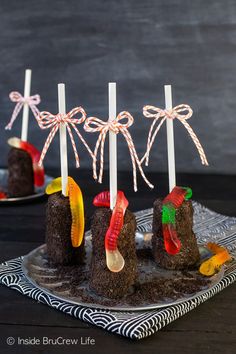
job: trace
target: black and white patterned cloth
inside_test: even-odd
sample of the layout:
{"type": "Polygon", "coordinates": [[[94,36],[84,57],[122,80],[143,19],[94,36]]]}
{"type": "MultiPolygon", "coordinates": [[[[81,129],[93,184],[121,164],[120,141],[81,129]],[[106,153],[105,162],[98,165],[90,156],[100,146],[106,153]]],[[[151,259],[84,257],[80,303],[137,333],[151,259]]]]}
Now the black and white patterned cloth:
{"type": "MultiPolygon", "coordinates": [[[[50,306],[65,313],[102,328],[108,331],[134,339],[142,339],[156,332],[171,322],[182,316],[224,289],[226,287],[236,281],[236,218],[224,216],[216,213],[195,202],[194,203],[194,229],[199,243],[205,243],[211,241],[216,242],[228,248],[234,259],[228,267],[222,280],[210,290],[195,298],[182,303],[157,310],[142,311],[136,312],[122,312],[90,308],[76,305],[59,300],[53,296],[45,293],[30,283],[25,276],[22,270],[22,257],[5,262],[0,265],[0,283],[40,302],[50,306]]],[[[151,229],[151,223],[152,209],[136,213],[139,231],[146,231],[151,229]]]]}

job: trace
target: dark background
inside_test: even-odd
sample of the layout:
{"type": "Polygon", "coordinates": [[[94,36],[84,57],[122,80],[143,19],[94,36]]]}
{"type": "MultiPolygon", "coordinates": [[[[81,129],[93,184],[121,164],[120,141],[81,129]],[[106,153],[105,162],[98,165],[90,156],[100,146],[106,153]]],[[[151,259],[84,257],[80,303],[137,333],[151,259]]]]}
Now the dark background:
{"type": "MultiPolygon", "coordinates": [[[[205,148],[210,164],[209,168],[202,167],[194,146],[183,127],[177,121],[175,125],[176,157],[179,185],[192,186],[194,193],[194,199],[223,214],[236,215],[235,163],[236,149],[236,0],[230,0],[95,0],[0,0],[0,166],[5,166],[8,148],[6,144],[7,137],[20,134],[21,118],[17,120],[12,132],[5,132],[4,127],[9,120],[13,106],[8,97],[9,91],[18,90],[23,93],[24,71],[28,67],[33,70],[32,93],[40,93],[42,100],[41,109],[57,113],[57,82],[65,81],[67,88],[67,104],[68,110],[77,105],[81,105],[92,115],[107,119],[107,82],[118,81],[118,110],[130,110],[137,120],[131,130],[140,156],[144,151],[150,123],[142,117],[142,108],[144,104],[164,105],[163,85],[169,83],[173,85],[174,104],[189,103],[195,112],[190,122],[205,148]],[[219,173],[233,176],[212,176],[219,173]],[[199,173],[213,173],[203,176],[199,173]],[[179,172],[192,172],[185,175],[179,172]]],[[[235,285],[231,287],[150,338],[136,343],[114,336],[39,304],[2,287],[1,292],[0,313],[1,347],[4,354],[15,352],[17,348],[6,348],[5,339],[10,336],[33,337],[41,336],[70,338],[82,335],[96,337],[96,351],[114,353],[130,351],[140,353],[235,353],[235,285]]],[[[33,204],[0,208],[1,223],[0,257],[2,261],[25,254],[44,241],[45,215],[45,202],[33,204]]],[[[139,183],[140,193],[132,193],[132,177],[119,171],[119,188],[125,190],[132,211],[150,207],[156,196],[167,194],[167,175],[151,173],[150,178],[158,187],[157,192],[148,191],[143,182],[139,183]]],[[[91,199],[105,186],[96,185],[86,171],[71,169],[71,174],[79,183],[85,195],[85,208],[88,218],[93,213],[91,199]]],[[[166,153],[165,128],[163,127],[152,150],[149,171],[166,172],[166,153]]],[[[58,136],[48,151],[45,162],[49,174],[57,175],[53,167],[59,168],[58,136]]],[[[41,132],[33,117],[30,123],[30,139],[38,148],[42,148],[47,132],[41,132]]],[[[131,169],[130,160],[124,140],[119,136],[119,169],[131,169]]],[[[81,168],[88,168],[90,164],[87,153],[81,148],[81,168]]],[[[96,139],[87,133],[86,137],[93,147],[96,139]]],[[[68,352],[68,348],[57,348],[53,352],[68,352]]],[[[74,164],[72,151],[70,150],[71,168],[74,164]]],[[[95,352],[93,346],[85,352],[95,352]]],[[[30,347],[29,352],[38,350],[30,347]]]]}
{"type": "MultiPolygon", "coordinates": [[[[232,174],[236,173],[236,34],[236,0],[197,0],[193,1],[175,0],[118,0],[101,0],[97,1],[79,0],[40,1],[30,0],[0,1],[0,147],[1,151],[0,165],[5,166],[8,148],[6,144],[7,136],[20,135],[21,115],[11,132],[5,132],[4,128],[10,117],[14,105],[8,98],[9,91],[18,90],[23,93],[24,71],[28,67],[32,69],[32,94],[40,93],[42,100],[40,109],[57,113],[57,82],[65,82],[67,94],[67,110],[81,104],[89,115],[94,115],[107,120],[107,82],[116,81],[118,85],[118,110],[128,110],[135,116],[135,124],[130,130],[134,138],[140,157],[144,151],[150,122],[142,116],[142,105],[151,104],[163,107],[164,103],[163,84],[173,84],[173,104],[187,103],[194,109],[194,116],[189,121],[204,146],[210,165],[209,169],[202,166],[196,150],[185,129],[179,122],[175,121],[175,133],[177,172],[191,172],[232,174]]],[[[148,170],[157,171],[166,171],[167,166],[166,149],[166,132],[163,126],[154,145],[148,170]]],[[[48,133],[39,129],[35,120],[31,115],[29,140],[41,149],[48,133]]],[[[132,169],[126,145],[120,135],[119,140],[119,170],[132,169]]],[[[44,164],[49,167],[59,166],[58,136],[50,148],[44,164]]],[[[90,167],[91,163],[84,148],[79,144],[82,168],[90,167]]],[[[84,134],[93,148],[96,134],[84,134]]],[[[72,151],[70,148],[70,165],[75,165],[72,151]]]]}

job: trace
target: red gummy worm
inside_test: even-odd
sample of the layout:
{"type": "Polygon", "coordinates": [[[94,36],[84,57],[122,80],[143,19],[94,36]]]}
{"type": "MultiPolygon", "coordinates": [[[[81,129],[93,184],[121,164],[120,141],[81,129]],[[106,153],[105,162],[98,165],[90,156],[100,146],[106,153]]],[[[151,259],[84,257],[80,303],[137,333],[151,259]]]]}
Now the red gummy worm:
{"type": "Polygon", "coordinates": [[[100,193],[93,199],[93,205],[99,207],[109,207],[110,205],[110,192],[108,191],[104,191],[100,193]]]}
{"type": "Polygon", "coordinates": [[[163,204],[171,203],[175,208],[176,209],[180,207],[185,199],[185,197],[186,191],[182,188],[177,186],[173,188],[173,189],[166,197],[163,201],[163,204]]]}
{"type": "MultiPolygon", "coordinates": [[[[106,250],[113,251],[117,249],[117,240],[123,225],[124,219],[124,215],[129,203],[124,194],[122,191],[118,191],[117,196],[115,208],[113,210],[111,220],[110,219],[110,224],[105,236],[105,246],[106,250]]],[[[109,191],[105,191],[100,193],[94,198],[93,203],[96,206],[100,206],[109,207],[110,205],[110,193],[109,191]]]]}
{"type": "Polygon", "coordinates": [[[181,243],[178,237],[177,230],[176,232],[175,217],[176,210],[181,206],[185,199],[190,199],[192,192],[190,188],[178,187],[177,185],[166,197],[163,201],[162,214],[162,225],[164,242],[165,248],[168,253],[172,255],[178,254],[181,248],[181,243]]]}
{"type": "Polygon", "coordinates": [[[23,141],[21,141],[20,145],[21,148],[29,153],[32,159],[33,164],[34,176],[34,185],[39,187],[43,185],[44,183],[44,171],[43,167],[38,166],[38,163],[40,159],[40,152],[31,144],[27,142],[23,141]]]}
{"type": "Polygon", "coordinates": [[[121,230],[123,226],[125,212],[128,206],[128,201],[122,191],[118,191],[117,196],[116,204],[114,209],[113,210],[112,216],[110,221],[110,225],[107,231],[105,238],[105,246],[106,250],[113,251],[117,249],[117,240],[121,230]]]}
{"type": "Polygon", "coordinates": [[[171,224],[163,224],[163,230],[164,242],[165,248],[168,254],[174,255],[178,253],[179,253],[181,247],[181,243],[179,239],[176,231],[171,224]]]}

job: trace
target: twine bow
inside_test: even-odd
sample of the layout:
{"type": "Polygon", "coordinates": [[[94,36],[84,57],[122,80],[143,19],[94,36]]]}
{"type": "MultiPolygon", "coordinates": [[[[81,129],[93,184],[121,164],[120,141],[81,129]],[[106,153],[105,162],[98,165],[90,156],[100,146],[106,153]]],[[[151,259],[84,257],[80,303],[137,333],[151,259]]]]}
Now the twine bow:
{"type": "Polygon", "coordinates": [[[27,97],[23,97],[19,92],[15,91],[14,91],[9,94],[9,97],[12,102],[16,102],[16,105],[13,111],[10,121],[5,128],[7,130],[11,130],[13,124],[21,110],[24,104],[28,104],[28,105],[36,119],[38,117],[39,111],[37,107],[35,106],[38,105],[41,101],[40,97],[38,94],[31,96],[27,97]]]}
{"type": "Polygon", "coordinates": [[[39,165],[41,165],[43,161],[49,147],[53,139],[59,128],[61,123],[65,124],[69,134],[74,153],[76,162],[76,167],[80,166],[79,162],[79,158],[76,146],[70,125],[71,125],[82,142],[88,151],[92,158],[94,157],[92,152],[88,145],[77,128],[76,125],[84,122],[86,118],[86,113],[82,107],[76,107],[66,114],[60,114],[54,115],[49,112],[45,111],[41,112],[37,117],[38,123],[41,129],[47,129],[52,128],[45,142],[41,155],[39,162],[39,165]],[[81,113],[81,118],[73,118],[77,113],[81,113]]]}
{"type": "Polygon", "coordinates": [[[151,189],[153,186],[147,179],[144,173],[139,159],[137,155],[135,147],[131,136],[128,129],[133,123],[134,119],[129,112],[124,111],[119,113],[117,117],[114,120],[105,122],[95,117],[91,117],[86,120],[84,125],[84,129],[88,132],[99,132],[99,136],[95,146],[94,152],[93,167],[93,175],[94,179],[97,179],[97,157],[99,148],[100,146],[100,169],[98,182],[102,184],[104,161],[104,145],[107,133],[110,130],[117,134],[121,132],[125,139],[128,145],[129,150],[132,163],[133,171],[133,175],[134,191],[137,191],[137,171],[136,164],[144,180],[151,189]],[[126,123],[120,120],[127,119],[126,123]]]}
{"type": "Polygon", "coordinates": [[[195,145],[197,149],[200,156],[201,161],[203,165],[209,165],[202,146],[199,140],[191,127],[188,123],[187,120],[192,116],[193,112],[190,106],[185,104],[181,104],[169,110],[163,110],[160,108],[153,106],[147,105],[143,107],[143,113],[146,118],[155,118],[151,126],[149,132],[147,144],[147,149],[145,154],[141,160],[141,164],[145,160],[146,167],[148,166],[149,160],[149,155],[156,136],[159,130],[166,119],[178,119],[184,126],[187,130],[195,145]],[[158,125],[154,131],[154,128],[159,119],[161,119],[158,125]],[[186,114],[181,114],[182,112],[186,112],[186,114]]]}

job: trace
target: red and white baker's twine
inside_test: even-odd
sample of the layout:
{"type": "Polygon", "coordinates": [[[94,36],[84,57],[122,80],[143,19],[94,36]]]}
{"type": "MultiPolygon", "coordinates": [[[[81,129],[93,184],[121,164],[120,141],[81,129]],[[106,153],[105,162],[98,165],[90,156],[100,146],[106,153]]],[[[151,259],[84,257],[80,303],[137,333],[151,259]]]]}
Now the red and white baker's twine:
{"type": "Polygon", "coordinates": [[[10,121],[6,127],[4,128],[7,130],[11,130],[13,124],[22,108],[24,104],[28,104],[28,105],[36,119],[38,117],[39,111],[37,107],[35,106],[38,105],[41,101],[40,97],[38,94],[31,96],[27,97],[23,97],[19,92],[15,91],[14,91],[9,94],[9,97],[12,102],[16,102],[16,105],[13,111],[10,121]]]}
{"type": "Polygon", "coordinates": [[[137,191],[137,177],[136,164],[144,180],[151,189],[153,186],[147,179],[144,173],[139,159],[137,155],[135,147],[131,136],[128,129],[133,123],[134,119],[129,112],[124,111],[119,113],[117,117],[114,120],[105,122],[95,117],[91,117],[87,118],[84,125],[84,129],[88,132],[98,132],[100,133],[94,149],[93,170],[93,175],[94,179],[97,179],[97,167],[96,169],[97,161],[98,150],[100,146],[100,169],[98,182],[102,184],[104,161],[104,145],[107,133],[110,130],[117,134],[120,132],[122,133],[128,145],[129,150],[131,158],[133,170],[133,175],[134,191],[137,191]],[[128,120],[125,124],[120,121],[124,119],[128,120]]]}
{"type": "Polygon", "coordinates": [[[187,130],[195,145],[198,151],[203,165],[208,165],[208,162],[202,146],[199,140],[191,127],[186,120],[192,116],[193,112],[190,106],[185,104],[181,104],[169,110],[163,110],[160,108],[153,106],[147,105],[143,107],[143,113],[146,118],[155,118],[151,126],[149,132],[147,144],[147,149],[145,155],[141,158],[141,164],[145,160],[146,167],[149,162],[149,155],[156,136],[160,128],[166,119],[178,119],[184,126],[187,130]],[[155,124],[161,119],[158,125],[154,131],[155,124]],[[188,112],[185,114],[181,114],[181,112],[188,112]]]}
{"type": "Polygon", "coordinates": [[[88,151],[92,158],[95,158],[91,150],[79,131],[76,126],[76,125],[84,122],[86,118],[86,113],[82,107],[76,107],[66,114],[62,114],[58,113],[59,114],[54,115],[49,112],[45,111],[41,112],[37,117],[38,123],[41,129],[47,129],[52,128],[47,138],[43,148],[39,162],[39,165],[42,165],[43,160],[52,141],[59,128],[61,123],[65,124],[69,134],[73,149],[75,157],[76,163],[76,167],[80,166],[79,162],[79,158],[75,142],[72,133],[70,125],[71,125],[82,142],[88,151]],[[80,118],[72,118],[78,113],[82,114],[80,118]]]}

